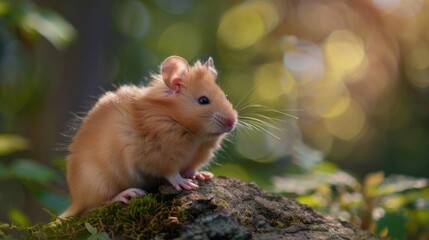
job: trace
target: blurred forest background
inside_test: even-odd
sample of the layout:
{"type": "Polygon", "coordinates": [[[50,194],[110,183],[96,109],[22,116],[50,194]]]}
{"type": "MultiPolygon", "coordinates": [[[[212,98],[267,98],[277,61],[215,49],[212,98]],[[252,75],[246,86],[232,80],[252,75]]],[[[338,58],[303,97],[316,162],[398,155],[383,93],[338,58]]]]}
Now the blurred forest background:
{"type": "Polygon", "coordinates": [[[429,78],[429,0],[261,0],[235,1],[157,0],[153,1],[125,0],[60,1],[55,0],[0,0],[0,222],[13,222],[23,226],[50,220],[43,208],[58,214],[68,205],[68,193],[65,181],[65,162],[66,148],[74,131],[73,122],[74,114],[82,116],[103,92],[121,84],[147,82],[149,73],[158,71],[158,65],[169,55],[179,55],[191,62],[212,56],[219,73],[219,82],[234,104],[241,104],[241,115],[251,118],[256,129],[249,131],[237,129],[210,169],[218,175],[225,175],[256,182],[266,189],[292,197],[321,211],[341,217],[377,234],[395,239],[429,239],[429,78]]]}

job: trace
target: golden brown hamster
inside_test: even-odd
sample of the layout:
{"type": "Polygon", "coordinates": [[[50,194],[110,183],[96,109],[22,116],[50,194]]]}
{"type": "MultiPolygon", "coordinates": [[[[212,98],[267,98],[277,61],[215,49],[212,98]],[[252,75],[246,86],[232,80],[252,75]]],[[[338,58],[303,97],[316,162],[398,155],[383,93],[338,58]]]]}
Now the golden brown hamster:
{"type": "Polygon", "coordinates": [[[194,189],[198,186],[191,179],[211,179],[213,174],[199,170],[209,163],[227,133],[233,130],[237,122],[237,113],[220,87],[216,84],[217,72],[214,67],[213,61],[210,57],[203,65],[199,60],[193,66],[189,66],[186,60],[177,56],[170,56],[160,65],[160,74],[153,76],[148,87],[139,87],[132,85],[125,85],[112,92],[105,92],[83,120],[79,129],[68,148],[67,165],[67,179],[72,198],[71,205],[60,217],[79,215],[103,203],[114,201],[121,201],[127,203],[130,198],[143,195],[147,192],[139,187],[146,185],[150,176],[165,178],[178,190],[185,189],[194,189]]]}

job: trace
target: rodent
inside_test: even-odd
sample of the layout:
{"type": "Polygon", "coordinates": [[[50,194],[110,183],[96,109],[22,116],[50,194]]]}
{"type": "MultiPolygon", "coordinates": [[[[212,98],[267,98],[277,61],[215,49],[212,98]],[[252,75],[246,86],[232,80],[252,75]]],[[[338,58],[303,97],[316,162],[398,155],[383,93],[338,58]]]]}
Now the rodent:
{"type": "Polygon", "coordinates": [[[127,203],[130,198],[146,194],[145,187],[154,183],[153,179],[166,179],[178,190],[185,189],[190,190],[199,186],[191,179],[208,180],[214,176],[209,172],[199,172],[201,168],[208,164],[227,133],[233,130],[238,120],[238,114],[216,81],[218,75],[211,57],[204,64],[198,61],[191,67],[185,59],[178,56],[169,56],[160,66],[160,74],[152,75],[150,83],[146,88],[133,85],[123,85],[113,92],[105,92],[83,119],[80,127],[68,148],[67,165],[67,180],[71,196],[71,206],[59,217],[78,216],[101,204],[113,201],[121,201],[127,203]]]}

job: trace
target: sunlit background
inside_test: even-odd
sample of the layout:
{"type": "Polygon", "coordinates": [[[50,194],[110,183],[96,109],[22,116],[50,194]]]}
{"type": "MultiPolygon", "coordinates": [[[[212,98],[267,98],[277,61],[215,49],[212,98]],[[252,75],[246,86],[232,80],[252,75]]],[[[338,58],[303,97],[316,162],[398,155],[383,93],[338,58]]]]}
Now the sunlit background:
{"type": "Polygon", "coordinates": [[[423,0],[277,0],[228,1],[164,0],[149,1],[127,0],[96,0],[83,2],[47,0],[0,0],[0,221],[30,225],[50,218],[43,208],[58,214],[68,205],[64,168],[65,149],[74,131],[73,117],[86,112],[103,92],[125,83],[147,83],[149,74],[158,71],[158,65],[169,55],[179,55],[192,62],[212,56],[219,73],[219,83],[254,129],[237,129],[211,166],[214,173],[256,182],[266,189],[293,197],[326,213],[334,214],[381,235],[399,239],[429,239],[429,203],[428,196],[429,160],[429,0],[423,0]]]}

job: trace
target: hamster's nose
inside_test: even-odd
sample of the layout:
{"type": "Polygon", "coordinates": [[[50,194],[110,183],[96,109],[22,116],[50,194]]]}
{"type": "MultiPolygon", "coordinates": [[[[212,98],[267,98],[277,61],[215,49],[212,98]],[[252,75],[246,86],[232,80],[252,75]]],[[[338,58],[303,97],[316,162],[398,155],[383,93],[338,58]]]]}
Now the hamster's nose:
{"type": "Polygon", "coordinates": [[[236,121],[236,119],[232,117],[228,118],[226,118],[224,123],[225,125],[228,129],[230,131],[234,128],[236,121]]]}
{"type": "Polygon", "coordinates": [[[228,127],[233,127],[235,123],[235,119],[233,118],[227,118],[225,121],[225,125],[228,127]]]}

